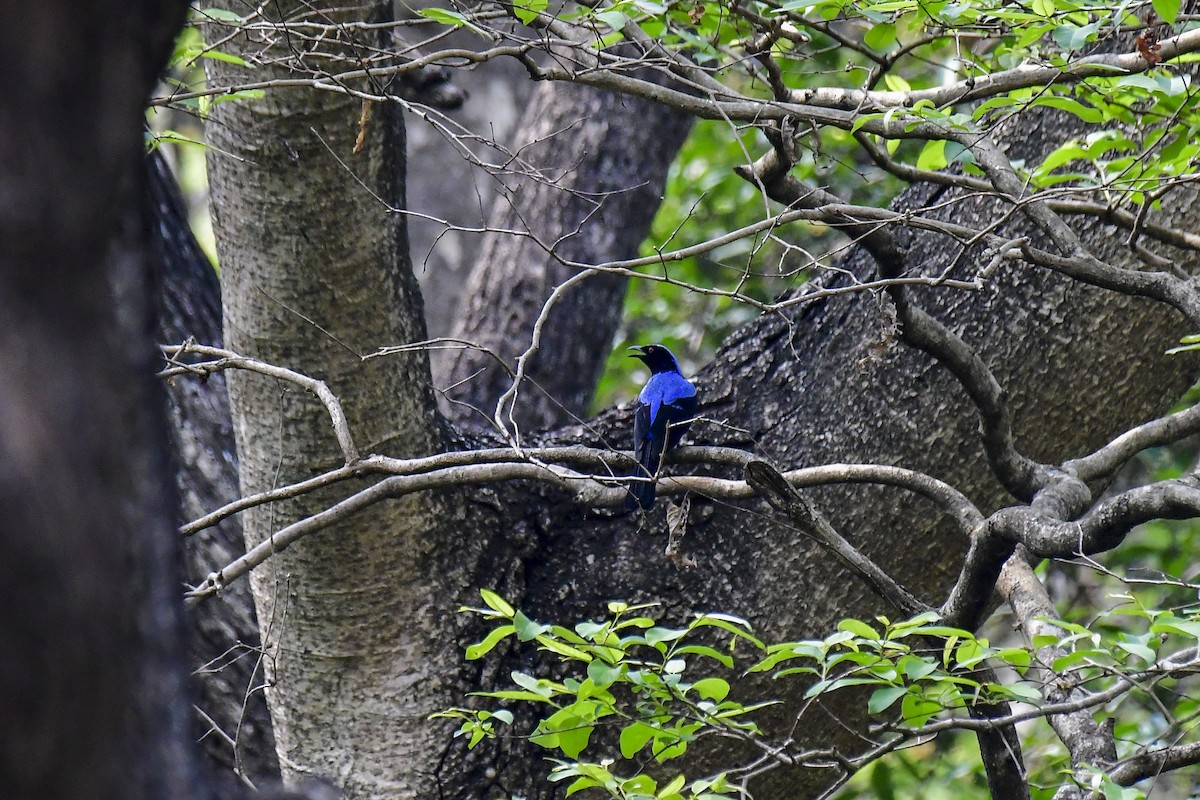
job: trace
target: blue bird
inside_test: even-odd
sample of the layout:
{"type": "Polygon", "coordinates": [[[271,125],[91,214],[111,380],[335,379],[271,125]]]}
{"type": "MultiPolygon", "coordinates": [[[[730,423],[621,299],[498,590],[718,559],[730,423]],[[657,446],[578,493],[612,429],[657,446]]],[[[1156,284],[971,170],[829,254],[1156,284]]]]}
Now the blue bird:
{"type": "MultiPolygon", "coordinates": [[[[643,361],[652,373],[638,397],[634,420],[634,455],[639,465],[634,477],[651,478],[657,474],[665,455],[675,448],[691,424],[698,406],[696,387],[682,375],[677,361],[669,349],[659,343],[629,348],[638,352],[628,354],[643,361]]],[[[625,504],[628,509],[650,509],[654,505],[656,490],[654,480],[638,480],[631,482],[625,504]]]]}

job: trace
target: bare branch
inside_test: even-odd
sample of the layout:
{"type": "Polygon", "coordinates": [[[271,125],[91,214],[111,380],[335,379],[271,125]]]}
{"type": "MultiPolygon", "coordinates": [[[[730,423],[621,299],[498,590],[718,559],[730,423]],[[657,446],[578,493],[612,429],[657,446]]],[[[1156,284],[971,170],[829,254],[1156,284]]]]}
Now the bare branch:
{"type": "MultiPolygon", "coordinates": [[[[1060,640],[1065,638],[1065,632],[1050,623],[1057,615],[1048,595],[1026,560],[1024,552],[1019,550],[1005,565],[997,585],[1002,597],[1010,604],[1028,646],[1033,648],[1035,637],[1048,635],[1060,640]]],[[[1104,766],[1115,763],[1117,755],[1111,728],[1098,723],[1092,715],[1083,709],[1048,716],[1049,722],[1070,753],[1072,765],[1077,768],[1086,765],[1104,766]]],[[[1036,649],[1037,660],[1035,665],[1040,673],[1041,690],[1046,703],[1086,699],[1089,695],[1073,681],[1061,680],[1049,666],[1068,653],[1056,644],[1036,649]]]]}
{"type": "Polygon", "coordinates": [[[1080,555],[1094,555],[1118,546],[1134,526],[1155,519],[1188,519],[1200,516],[1200,487],[1195,476],[1182,479],[1169,480],[1134,488],[1098,503],[1077,521],[1065,522],[1026,508],[1010,508],[999,511],[992,517],[992,531],[1012,543],[1024,545],[1032,555],[1041,558],[1069,558],[1080,555]]]}
{"type": "Polygon", "coordinates": [[[1084,481],[1093,481],[1107,479],[1137,454],[1146,449],[1176,443],[1187,437],[1200,432],[1200,404],[1147,423],[1127,431],[1102,448],[1086,456],[1070,460],[1063,464],[1063,469],[1084,481]]]}
{"type": "Polygon", "coordinates": [[[166,378],[187,374],[203,377],[213,373],[235,368],[257,373],[296,384],[314,393],[325,407],[330,416],[334,431],[347,464],[353,463],[360,458],[350,432],[348,423],[340,402],[324,382],[282,367],[269,364],[226,350],[188,342],[177,345],[159,345],[169,364],[175,365],[159,372],[157,377],[166,378]],[[185,363],[177,360],[188,353],[219,359],[211,362],[185,363]]]}
{"type": "Polygon", "coordinates": [[[920,601],[871,560],[865,556],[833,529],[820,513],[789,485],[783,475],[764,461],[751,461],[745,468],[746,483],[778,510],[784,512],[803,531],[839,558],[862,577],[880,596],[905,614],[913,616],[929,609],[928,605],[920,601]]]}
{"type": "Polygon", "coordinates": [[[1200,763],[1200,742],[1153,749],[1146,748],[1122,760],[1108,773],[1117,785],[1130,786],[1142,780],[1160,775],[1169,771],[1195,765],[1200,763]]]}

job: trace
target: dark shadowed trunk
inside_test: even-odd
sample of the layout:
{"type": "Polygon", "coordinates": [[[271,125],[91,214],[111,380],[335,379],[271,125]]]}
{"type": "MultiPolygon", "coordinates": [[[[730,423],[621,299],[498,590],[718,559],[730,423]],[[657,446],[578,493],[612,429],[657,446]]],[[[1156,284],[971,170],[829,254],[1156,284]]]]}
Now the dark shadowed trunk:
{"type": "Polygon", "coordinates": [[[144,102],[187,7],[183,2],[98,3],[49,1],[28,6],[0,30],[8,67],[0,110],[0,504],[0,695],[0,795],[13,800],[202,797],[188,722],[178,538],[173,533],[162,392],[152,376],[159,360],[151,347],[153,318],[142,163],[144,102]]]}
{"type": "MultiPolygon", "coordinates": [[[[224,779],[226,794],[239,784],[234,775],[243,774],[256,785],[265,778],[277,780],[279,770],[264,697],[258,627],[248,583],[229,588],[223,602],[202,605],[192,611],[189,655],[197,694],[192,729],[212,763],[211,773],[224,779]]],[[[153,242],[159,274],[159,342],[170,344],[192,340],[222,346],[220,287],[213,267],[193,236],[175,178],[158,150],[147,157],[155,225],[153,242]]],[[[238,499],[239,489],[235,445],[224,374],[218,373],[201,382],[185,378],[170,381],[167,390],[174,474],[179,500],[177,525],[238,499]]],[[[191,586],[245,551],[240,523],[236,516],[185,539],[185,579],[191,586]]]]}

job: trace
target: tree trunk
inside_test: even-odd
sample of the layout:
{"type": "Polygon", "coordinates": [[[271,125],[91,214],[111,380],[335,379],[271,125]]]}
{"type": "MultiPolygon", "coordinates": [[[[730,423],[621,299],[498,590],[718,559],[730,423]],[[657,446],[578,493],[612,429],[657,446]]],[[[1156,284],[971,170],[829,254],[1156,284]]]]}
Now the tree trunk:
{"type": "Polygon", "coordinates": [[[6,657],[0,660],[0,795],[13,800],[196,797],[202,794],[188,730],[178,544],[164,459],[166,432],[161,390],[152,377],[159,360],[148,342],[153,325],[142,160],[143,105],[187,8],[184,2],[98,3],[51,0],[29,6],[0,33],[9,68],[0,109],[0,340],[0,646],[6,657]]]}
{"type": "MultiPolygon", "coordinates": [[[[552,292],[579,271],[558,260],[594,263],[635,258],[660,203],[668,169],[691,127],[689,116],[649,101],[568,84],[540,84],[517,130],[528,145],[517,152],[541,175],[514,180],[493,209],[490,234],[463,290],[453,337],[485,347],[451,351],[438,385],[449,386],[453,419],[479,424],[481,410],[490,420],[497,402],[512,383],[512,374],[496,364],[497,357],[511,367],[531,343],[536,318],[552,292]],[[513,236],[512,230],[528,231],[529,236],[513,236]]],[[[621,320],[627,278],[601,272],[575,285],[556,303],[544,326],[539,351],[531,360],[512,412],[521,430],[543,429],[584,419],[621,320]]]]}
{"type": "MultiPolygon", "coordinates": [[[[244,354],[323,378],[342,401],[360,452],[388,452],[412,457],[444,448],[447,434],[435,407],[426,353],[362,361],[358,354],[425,338],[420,294],[409,262],[403,217],[391,209],[404,207],[403,127],[397,106],[375,107],[361,152],[353,153],[361,112],[359,101],[337,94],[288,89],[257,100],[222,104],[210,123],[210,172],[220,257],[227,346],[244,354]]],[[[252,585],[267,655],[268,700],[285,781],[294,784],[309,776],[329,777],[355,797],[428,797],[449,745],[447,727],[427,723],[428,715],[446,706],[463,688],[446,665],[456,663],[466,638],[454,610],[495,563],[482,557],[489,538],[463,541],[443,533],[462,523],[469,509],[462,499],[424,496],[380,504],[283,554],[253,576],[252,585]]],[[[243,494],[291,483],[344,460],[322,408],[303,390],[255,375],[232,374],[229,383],[243,494]]],[[[242,515],[247,547],[253,547],[280,527],[330,507],[355,487],[343,486],[242,515]]],[[[285,16],[303,5],[272,5],[269,12],[285,16]]],[[[226,65],[214,63],[213,81],[223,82],[226,65]]],[[[344,53],[351,45],[331,39],[324,44],[344,53]]],[[[258,75],[282,74],[283,66],[260,69],[258,75]]],[[[390,2],[371,6],[381,20],[390,2]]]]}
{"type": "MultiPolygon", "coordinates": [[[[248,582],[228,588],[221,603],[203,604],[192,611],[189,654],[197,696],[192,730],[209,760],[209,772],[223,782],[226,796],[242,785],[235,776],[244,775],[254,784],[278,779],[279,768],[263,693],[258,627],[248,582]]],[[[159,274],[159,342],[181,343],[188,339],[218,347],[223,345],[219,282],[212,266],[192,234],[177,183],[160,151],[156,150],[147,157],[152,208],[157,222],[152,237],[159,274]]],[[[201,382],[183,377],[170,382],[167,391],[175,487],[179,498],[176,523],[181,525],[240,497],[234,437],[224,374],[218,373],[201,382]]],[[[191,586],[245,551],[239,517],[231,517],[188,538],[185,545],[185,580],[191,586]]]]}

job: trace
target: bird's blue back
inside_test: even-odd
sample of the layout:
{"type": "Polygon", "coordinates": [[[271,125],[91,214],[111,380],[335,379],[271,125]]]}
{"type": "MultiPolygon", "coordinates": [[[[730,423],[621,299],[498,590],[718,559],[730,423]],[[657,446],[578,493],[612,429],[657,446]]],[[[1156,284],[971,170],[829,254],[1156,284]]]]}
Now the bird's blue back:
{"type": "Polygon", "coordinates": [[[678,372],[660,372],[652,375],[639,395],[639,400],[650,407],[649,417],[652,437],[659,426],[654,425],[658,420],[658,415],[662,405],[672,405],[685,398],[694,397],[696,393],[695,386],[678,372]]]}

